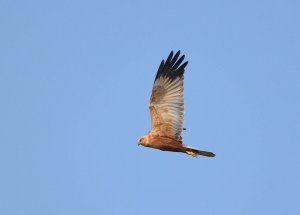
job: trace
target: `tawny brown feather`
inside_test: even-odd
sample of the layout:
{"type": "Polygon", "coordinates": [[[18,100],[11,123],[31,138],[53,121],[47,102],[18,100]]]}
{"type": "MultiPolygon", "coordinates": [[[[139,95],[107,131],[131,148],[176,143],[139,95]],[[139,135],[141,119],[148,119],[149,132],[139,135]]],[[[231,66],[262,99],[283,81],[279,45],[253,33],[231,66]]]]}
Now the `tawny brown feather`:
{"type": "Polygon", "coordinates": [[[162,61],[157,72],[149,102],[149,106],[151,118],[151,131],[139,140],[139,144],[149,147],[159,149],[164,151],[183,152],[195,157],[198,154],[210,157],[215,155],[212,153],[199,150],[182,144],[182,135],[184,115],[184,87],[183,85],[185,68],[188,63],[187,61],[182,64],[185,56],[184,55],[179,58],[180,54],[179,50],[173,58],[173,50],[168,57],[166,62],[162,61]]]}

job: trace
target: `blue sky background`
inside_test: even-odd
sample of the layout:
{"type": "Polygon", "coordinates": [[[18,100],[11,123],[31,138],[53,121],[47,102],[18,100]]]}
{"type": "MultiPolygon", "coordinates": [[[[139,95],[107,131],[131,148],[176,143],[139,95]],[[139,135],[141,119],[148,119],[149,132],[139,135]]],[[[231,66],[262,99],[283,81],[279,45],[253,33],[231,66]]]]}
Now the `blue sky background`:
{"type": "Polygon", "coordinates": [[[300,215],[299,201],[300,197],[300,54],[299,1],[285,0],[253,1],[68,1],[16,1],[0,0],[0,155],[0,215],[33,215],[140,214],[144,215],[163,214],[251,215],[255,214],[290,215],[300,215]],[[138,137],[147,133],[150,127],[150,119],[147,105],[156,71],[161,60],[167,57],[170,51],[181,49],[189,62],[185,78],[185,95],[186,107],[184,143],[214,152],[218,155],[213,159],[201,157],[195,159],[186,155],[159,151],[137,146],[138,137]]]}

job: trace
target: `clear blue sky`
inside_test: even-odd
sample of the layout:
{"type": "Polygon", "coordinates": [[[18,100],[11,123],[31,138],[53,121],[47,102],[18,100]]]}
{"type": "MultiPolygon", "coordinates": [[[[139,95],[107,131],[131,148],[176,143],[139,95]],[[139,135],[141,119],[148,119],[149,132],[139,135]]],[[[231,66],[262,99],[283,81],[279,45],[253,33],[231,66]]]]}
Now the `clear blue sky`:
{"type": "Polygon", "coordinates": [[[1,0],[0,5],[0,173],[0,215],[92,215],[96,214],[115,215],[125,214],[136,215],[171,214],[240,215],[296,215],[300,214],[300,54],[299,1],[157,1],[36,1],[15,1],[1,0]],[[172,50],[181,50],[189,61],[185,78],[185,97],[186,107],[184,143],[217,153],[215,158],[193,158],[183,154],[169,153],[137,146],[138,137],[147,133],[150,127],[150,119],[147,105],[156,71],[160,62],[172,50]]]}

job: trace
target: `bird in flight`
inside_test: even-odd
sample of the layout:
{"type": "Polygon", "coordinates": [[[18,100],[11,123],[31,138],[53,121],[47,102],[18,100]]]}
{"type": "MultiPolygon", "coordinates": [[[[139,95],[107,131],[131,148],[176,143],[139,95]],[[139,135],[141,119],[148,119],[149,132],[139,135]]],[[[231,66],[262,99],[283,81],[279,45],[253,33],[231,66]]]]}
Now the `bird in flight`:
{"type": "Polygon", "coordinates": [[[172,50],[166,61],[162,60],[157,72],[154,82],[149,102],[149,106],[151,118],[151,131],[149,131],[147,135],[141,137],[138,141],[138,145],[142,145],[148,147],[165,151],[180,152],[185,153],[194,157],[201,155],[209,157],[215,157],[214,153],[201,150],[183,144],[182,139],[182,130],[186,130],[183,128],[184,110],[184,98],[183,91],[184,89],[183,84],[185,67],[188,65],[188,61],[183,63],[185,55],[180,56],[180,50],[175,55],[172,50]]]}

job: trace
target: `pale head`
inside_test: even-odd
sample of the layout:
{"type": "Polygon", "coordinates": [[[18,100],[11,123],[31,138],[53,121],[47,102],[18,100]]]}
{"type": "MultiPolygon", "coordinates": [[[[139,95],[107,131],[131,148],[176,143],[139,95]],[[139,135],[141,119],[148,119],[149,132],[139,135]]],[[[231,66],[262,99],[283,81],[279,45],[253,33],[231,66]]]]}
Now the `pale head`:
{"type": "Polygon", "coordinates": [[[147,138],[144,136],[143,136],[139,138],[138,141],[138,145],[141,145],[146,146],[147,145],[146,140],[147,138]]]}

